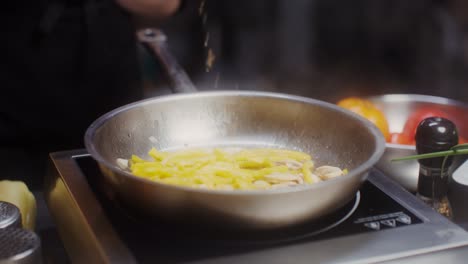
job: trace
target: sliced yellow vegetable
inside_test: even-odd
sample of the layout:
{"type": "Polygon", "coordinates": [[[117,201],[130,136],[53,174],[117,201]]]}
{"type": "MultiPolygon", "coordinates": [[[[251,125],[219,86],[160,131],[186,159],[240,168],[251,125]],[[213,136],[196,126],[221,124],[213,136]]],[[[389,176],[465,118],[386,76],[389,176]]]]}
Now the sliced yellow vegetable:
{"type": "Polygon", "coordinates": [[[135,155],[132,155],[131,159],[132,163],[136,163],[147,162],[147,161],[135,155]]]}
{"type": "Polygon", "coordinates": [[[314,183],[314,182],[312,178],[311,173],[312,170],[314,165],[312,161],[307,161],[303,163],[302,172],[304,177],[304,181],[307,183],[314,183]]]}
{"type": "Polygon", "coordinates": [[[313,168],[313,163],[310,155],[302,152],[289,150],[268,148],[248,148],[236,151],[220,148],[210,149],[194,149],[166,152],[152,148],[148,153],[152,160],[148,161],[135,155],[131,156],[130,169],[133,174],[140,177],[175,185],[196,187],[212,189],[258,189],[262,182],[267,182],[265,176],[277,173],[289,173],[303,177],[306,183],[313,183],[310,175],[313,168]],[[256,180],[261,182],[255,184],[256,180]]]}
{"type": "Polygon", "coordinates": [[[154,148],[152,148],[149,152],[148,154],[156,161],[160,161],[164,159],[165,157],[164,153],[158,151],[154,148]]]}

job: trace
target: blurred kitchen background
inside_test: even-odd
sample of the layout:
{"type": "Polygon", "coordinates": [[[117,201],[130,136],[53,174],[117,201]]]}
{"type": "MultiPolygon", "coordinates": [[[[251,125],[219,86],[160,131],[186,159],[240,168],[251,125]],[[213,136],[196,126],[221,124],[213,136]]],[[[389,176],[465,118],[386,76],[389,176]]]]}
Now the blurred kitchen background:
{"type": "MultiPolygon", "coordinates": [[[[169,37],[169,48],[200,90],[223,89],[262,90],[284,92],[335,102],[340,98],[353,95],[362,96],[390,93],[412,93],[442,96],[468,102],[468,91],[465,87],[468,81],[468,1],[463,0],[258,0],[189,0],[178,14],[161,27],[169,37]]],[[[141,50],[146,96],[163,94],[167,87],[157,65],[145,50],[141,50]]]]}

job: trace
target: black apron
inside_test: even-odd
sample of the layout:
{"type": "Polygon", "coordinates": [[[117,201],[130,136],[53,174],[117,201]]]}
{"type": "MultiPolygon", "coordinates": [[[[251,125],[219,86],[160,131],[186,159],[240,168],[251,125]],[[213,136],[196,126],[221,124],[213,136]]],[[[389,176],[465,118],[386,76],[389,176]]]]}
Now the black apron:
{"type": "Polygon", "coordinates": [[[142,98],[142,92],[134,29],[130,22],[128,14],[121,10],[112,0],[53,0],[23,1],[19,0],[8,4],[2,17],[3,38],[0,78],[0,88],[2,92],[0,99],[0,166],[7,169],[0,178],[24,178],[29,176],[16,171],[19,167],[13,163],[19,159],[23,167],[33,163],[44,164],[48,152],[83,147],[83,138],[86,128],[99,116],[115,108],[142,98]]]}

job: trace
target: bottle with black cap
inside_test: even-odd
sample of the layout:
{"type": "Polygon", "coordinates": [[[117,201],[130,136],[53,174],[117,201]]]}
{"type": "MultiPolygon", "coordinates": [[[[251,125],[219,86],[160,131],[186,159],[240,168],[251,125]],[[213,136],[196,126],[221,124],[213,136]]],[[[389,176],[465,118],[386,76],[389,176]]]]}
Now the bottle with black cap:
{"type": "MultiPolygon", "coordinates": [[[[447,196],[448,188],[448,169],[452,163],[452,157],[448,157],[444,164],[444,157],[437,158],[419,159],[420,166],[418,184],[418,191],[417,196],[431,206],[437,211],[443,215],[451,219],[453,216],[451,205],[447,196]]],[[[423,120],[418,126],[415,137],[416,145],[416,150],[418,154],[422,154],[448,150],[458,144],[458,135],[456,127],[454,123],[447,119],[439,117],[430,117],[423,120]]]]}

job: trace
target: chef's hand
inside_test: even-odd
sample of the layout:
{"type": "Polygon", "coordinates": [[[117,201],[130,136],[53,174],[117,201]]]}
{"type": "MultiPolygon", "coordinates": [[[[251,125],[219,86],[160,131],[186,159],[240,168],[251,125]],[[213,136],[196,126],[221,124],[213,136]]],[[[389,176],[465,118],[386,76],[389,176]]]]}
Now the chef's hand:
{"type": "Polygon", "coordinates": [[[170,16],[176,12],[181,4],[181,0],[115,0],[119,5],[134,15],[140,17],[144,17],[150,19],[158,19],[156,20],[164,19],[170,16]]]}

